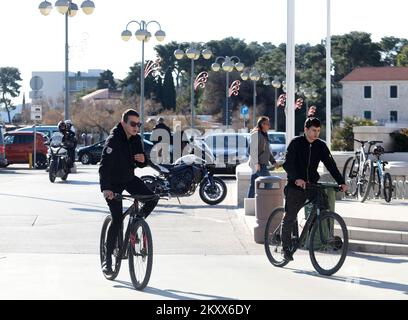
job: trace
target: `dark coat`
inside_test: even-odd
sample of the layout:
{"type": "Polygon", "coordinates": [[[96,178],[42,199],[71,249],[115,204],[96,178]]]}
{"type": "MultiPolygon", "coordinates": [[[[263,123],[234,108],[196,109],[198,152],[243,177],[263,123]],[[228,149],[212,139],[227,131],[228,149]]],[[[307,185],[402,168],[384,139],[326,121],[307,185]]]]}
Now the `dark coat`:
{"type": "Polygon", "coordinates": [[[113,189],[113,185],[118,186],[124,185],[134,178],[134,169],[137,167],[145,167],[147,164],[147,159],[145,156],[145,162],[141,163],[134,160],[134,155],[144,153],[142,141],[140,135],[133,136],[128,139],[122,126],[120,123],[113,128],[110,135],[107,139],[103,148],[99,171],[101,191],[113,189]]]}
{"type": "Polygon", "coordinates": [[[294,183],[297,179],[301,179],[307,182],[313,183],[317,183],[320,178],[317,169],[321,160],[325,166],[336,181],[340,185],[345,183],[343,178],[325,142],[320,139],[315,140],[313,143],[309,143],[305,136],[300,136],[294,138],[290,143],[287,150],[286,157],[283,167],[287,173],[289,184],[294,185],[294,183]]]}

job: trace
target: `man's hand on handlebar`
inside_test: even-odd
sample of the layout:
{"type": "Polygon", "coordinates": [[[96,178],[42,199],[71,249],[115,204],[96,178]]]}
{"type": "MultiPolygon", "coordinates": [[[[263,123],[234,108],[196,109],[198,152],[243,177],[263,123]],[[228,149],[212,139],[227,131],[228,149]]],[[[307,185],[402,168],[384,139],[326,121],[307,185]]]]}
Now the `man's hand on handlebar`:
{"type": "Polygon", "coordinates": [[[340,184],[340,190],[343,192],[345,192],[349,189],[347,185],[346,184],[342,184],[341,186],[340,184]]]}
{"type": "Polygon", "coordinates": [[[295,182],[296,185],[304,189],[306,188],[306,182],[302,179],[297,179],[295,182]]]}

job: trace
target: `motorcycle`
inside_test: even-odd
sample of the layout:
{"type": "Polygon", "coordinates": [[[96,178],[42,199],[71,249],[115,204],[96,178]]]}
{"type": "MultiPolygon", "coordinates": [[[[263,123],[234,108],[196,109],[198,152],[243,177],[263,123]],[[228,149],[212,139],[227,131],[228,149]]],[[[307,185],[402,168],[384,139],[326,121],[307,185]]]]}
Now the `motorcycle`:
{"type": "MultiPolygon", "coordinates": [[[[225,198],[227,194],[227,189],[226,185],[222,179],[213,176],[208,170],[207,161],[193,154],[188,154],[180,158],[173,164],[156,164],[149,159],[150,166],[158,172],[159,176],[142,176],[141,179],[149,189],[156,193],[167,193],[174,197],[188,197],[194,194],[198,186],[199,188],[199,194],[201,199],[206,203],[210,205],[216,205],[222,202],[225,198]]],[[[208,154],[208,150],[203,150],[196,142],[191,150],[197,149],[208,154]]]]}
{"type": "Polygon", "coordinates": [[[47,144],[49,147],[49,178],[50,182],[54,183],[56,178],[58,177],[65,181],[66,181],[69,173],[69,162],[68,153],[65,144],[47,144]]]}

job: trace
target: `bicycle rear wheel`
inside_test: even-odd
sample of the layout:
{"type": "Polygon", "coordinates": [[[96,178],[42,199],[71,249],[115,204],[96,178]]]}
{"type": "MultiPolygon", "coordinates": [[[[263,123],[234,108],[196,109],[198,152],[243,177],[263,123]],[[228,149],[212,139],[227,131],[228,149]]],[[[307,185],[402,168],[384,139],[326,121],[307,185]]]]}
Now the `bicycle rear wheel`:
{"type": "Polygon", "coordinates": [[[392,198],[393,187],[392,183],[392,179],[390,173],[388,173],[388,172],[384,174],[384,197],[386,202],[390,202],[392,198]]]}
{"type": "Polygon", "coordinates": [[[151,231],[145,219],[139,218],[134,223],[131,228],[129,239],[129,271],[133,285],[136,290],[143,290],[148,283],[151,275],[153,262],[153,245],[151,231]]]}
{"type": "Polygon", "coordinates": [[[264,242],[264,246],[266,254],[271,264],[277,267],[283,267],[287,265],[290,261],[285,260],[283,255],[282,236],[282,223],[285,212],[284,208],[280,207],[273,210],[267,222],[265,230],[264,242]]]}
{"type": "Polygon", "coordinates": [[[348,231],[344,221],[337,213],[326,211],[320,215],[320,224],[318,218],[314,223],[308,240],[309,244],[309,253],[313,266],[318,273],[324,275],[331,275],[337,272],[342,266],[347,255],[348,247],[348,231]]]}
{"type": "Polygon", "coordinates": [[[363,165],[363,169],[361,175],[358,180],[357,190],[358,192],[358,199],[360,202],[364,202],[368,197],[370,193],[372,187],[372,183],[374,178],[373,165],[371,160],[367,160],[363,165]]]}
{"type": "MultiPolygon", "coordinates": [[[[120,230],[119,235],[116,241],[114,249],[112,256],[112,267],[113,273],[108,275],[103,273],[106,279],[111,280],[115,279],[119,273],[121,265],[120,248],[122,248],[123,238],[122,234],[122,230],[120,230]]],[[[107,251],[107,234],[112,222],[112,218],[110,215],[105,218],[102,228],[100,240],[100,257],[101,267],[103,268],[106,261],[107,251]]]]}
{"type": "Polygon", "coordinates": [[[346,196],[350,196],[355,197],[357,194],[357,178],[359,167],[359,158],[351,157],[346,161],[346,162],[343,169],[343,177],[346,184],[349,188],[350,189],[346,192],[346,196]]]}

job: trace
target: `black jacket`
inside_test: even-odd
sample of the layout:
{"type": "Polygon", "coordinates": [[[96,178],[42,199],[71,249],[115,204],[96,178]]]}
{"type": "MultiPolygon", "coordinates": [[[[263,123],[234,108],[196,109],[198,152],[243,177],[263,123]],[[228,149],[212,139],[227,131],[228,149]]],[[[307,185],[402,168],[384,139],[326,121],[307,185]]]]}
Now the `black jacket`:
{"type": "Polygon", "coordinates": [[[147,164],[147,158],[144,163],[137,162],[133,159],[135,154],[144,153],[141,137],[139,135],[133,136],[128,139],[122,126],[120,123],[115,127],[113,128],[110,135],[107,139],[104,146],[99,170],[100,182],[101,191],[108,190],[113,190],[113,185],[124,185],[134,178],[134,169],[137,167],[145,167],[147,164]]]}
{"type": "Polygon", "coordinates": [[[288,184],[294,185],[295,180],[302,179],[307,182],[313,183],[317,183],[320,178],[317,169],[321,160],[338,184],[345,184],[344,180],[338,169],[336,164],[331,154],[324,141],[318,139],[311,143],[308,142],[305,136],[300,136],[293,139],[290,143],[287,150],[286,157],[283,167],[287,173],[288,179],[288,184]]]}

